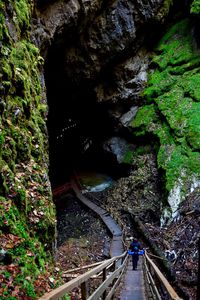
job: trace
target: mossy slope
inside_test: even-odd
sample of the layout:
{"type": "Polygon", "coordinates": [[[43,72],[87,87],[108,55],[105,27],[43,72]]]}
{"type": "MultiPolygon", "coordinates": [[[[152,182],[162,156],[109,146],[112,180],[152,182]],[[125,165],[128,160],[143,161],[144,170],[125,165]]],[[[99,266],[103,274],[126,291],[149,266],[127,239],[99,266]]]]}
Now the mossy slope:
{"type": "Polygon", "coordinates": [[[0,249],[4,257],[1,261],[0,268],[2,278],[0,291],[1,299],[33,299],[37,297],[37,293],[44,292],[41,286],[42,281],[47,282],[46,266],[47,262],[47,254],[54,239],[55,213],[48,177],[48,167],[46,119],[46,105],[41,96],[40,75],[40,67],[43,60],[39,55],[39,51],[29,40],[30,20],[33,7],[33,1],[24,0],[8,1],[0,1],[0,37],[1,41],[0,54],[0,74],[1,78],[0,89],[0,213],[0,249]]]}
{"type": "Polygon", "coordinates": [[[131,125],[136,135],[144,135],[148,132],[155,136],[158,141],[158,167],[165,171],[166,190],[172,195],[176,193],[175,189],[179,186],[180,190],[180,194],[177,201],[181,201],[190,191],[191,187],[199,184],[200,174],[200,113],[200,52],[196,49],[192,35],[192,29],[189,20],[183,20],[174,25],[169,28],[155,49],[152,61],[153,70],[149,78],[148,85],[144,92],[145,105],[141,107],[131,125]]]}

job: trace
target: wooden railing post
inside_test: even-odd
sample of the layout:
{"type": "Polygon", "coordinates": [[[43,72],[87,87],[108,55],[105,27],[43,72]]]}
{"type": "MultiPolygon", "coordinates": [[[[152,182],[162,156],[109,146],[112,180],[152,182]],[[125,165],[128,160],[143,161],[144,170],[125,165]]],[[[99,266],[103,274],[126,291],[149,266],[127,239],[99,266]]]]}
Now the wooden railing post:
{"type": "Polygon", "coordinates": [[[116,268],[116,261],[114,261],[113,265],[113,269],[115,272],[116,268]]]}
{"type": "Polygon", "coordinates": [[[81,285],[81,296],[82,298],[80,299],[85,300],[88,298],[88,282],[83,282],[81,285]]]}
{"type": "MultiPolygon", "coordinates": [[[[106,280],[107,272],[105,267],[103,270],[103,282],[106,280]]],[[[105,290],[102,296],[102,299],[105,300],[106,298],[106,290],[105,290]]]]}
{"type": "Polygon", "coordinates": [[[198,241],[198,271],[197,286],[197,292],[196,299],[199,300],[200,298],[200,238],[198,241]]]}

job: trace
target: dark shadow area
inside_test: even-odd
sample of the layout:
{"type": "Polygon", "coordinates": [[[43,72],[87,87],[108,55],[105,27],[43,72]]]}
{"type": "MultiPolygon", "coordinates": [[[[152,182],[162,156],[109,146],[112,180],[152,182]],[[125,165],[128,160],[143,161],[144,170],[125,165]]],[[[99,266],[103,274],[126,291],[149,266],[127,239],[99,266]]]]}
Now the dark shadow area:
{"type": "Polygon", "coordinates": [[[114,131],[115,125],[109,114],[109,110],[106,104],[101,103],[97,103],[95,95],[92,88],[92,82],[84,78],[73,78],[73,68],[69,69],[66,63],[66,49],[71,48],[70,43],[75,44],[72,37],[67,40],[68,45],[60,40],[54,43],[49,51],[45,67],[45,78],[47,89],[47,95],[49,108],[48,121],[49,143],[50,167],[49,171],[50,179],[53,188],[58,185],[62,184],[67,181],[74,169],[87,168],[101,172],[107,173],[112,176],[117,177],[123,176],[127,174],[127,166],[118,164],[115,156],[105,151],[102,146],[104,140],[112,136],[114,131]]]}

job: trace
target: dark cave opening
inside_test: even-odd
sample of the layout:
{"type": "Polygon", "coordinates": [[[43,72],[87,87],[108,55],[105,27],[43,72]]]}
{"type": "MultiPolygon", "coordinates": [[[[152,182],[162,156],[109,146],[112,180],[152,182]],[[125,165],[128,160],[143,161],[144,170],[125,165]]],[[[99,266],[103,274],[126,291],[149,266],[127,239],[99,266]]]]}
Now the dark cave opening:
{"type": "Polygon", "coordinates": [[[89,170],[106,173],[116,179],[122,176],[128,175],[128,166],[118,163],[116,157],[103,149],[103,141],[113,135],[115,125],[109,114],[109,110],[106,104],[101,103],[97,103],[95,95],[92,88],[92,82],[83,78],[76,78],[73,75],[73,69],[66,69],[65,61],[66,49],[66,45],[59,41],[51,46],[45,65],[45,79],[47,90],[47,95],[49,110],[48,116],[49,150],[50,163],[49,172],[50,180],[53,188],[67,181],[74,170],[81,169],[89,170]]]}

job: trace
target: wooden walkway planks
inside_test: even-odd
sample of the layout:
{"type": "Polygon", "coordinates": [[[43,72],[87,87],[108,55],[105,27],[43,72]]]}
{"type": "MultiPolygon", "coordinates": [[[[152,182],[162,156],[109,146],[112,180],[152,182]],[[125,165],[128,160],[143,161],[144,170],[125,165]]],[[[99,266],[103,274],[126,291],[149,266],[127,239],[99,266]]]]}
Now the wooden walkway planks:
{"type": "MultiPolygon", "coordinates": [[[[72,187],[75,192],[78,199],[88,207],[98,214],[101,218],[112,234],[113,238],[111,244],[110,251],[111,257],[121,255],[124,251],[123,243],[122,238],[122,232],[120,228],[113,218],[103,209],[98,206],[83,196],[79,189],[74,180],[72,180],[71,183],[72,187]]],[[[142,266],[142,258],[140,258],[138,265],[138,270],[132,271],[132,262],[130,257],[126,273],[124,279],[123,287],[120,293],[120,300],[146,300],[145,296],[144,287],[144,282],[142,266]]]]}
{"type": "Polygon", "coordinates": [[[127,269],[124,278],[123,282],[123,286],[120,292],[120,296],[119,299],[122,300],[146,300],[145,293],[144,279],[143,275],[142,262],[143,257],[140,257],[138,264],[138,269],[136,270],[132,270],[132,264],[131,257],[129,257],[129,261],[127,269]]]}
{"type": "Polygon", "coordinates": [[[122,238],[122,233],[121,229],[114,219],[109,215],[107,211],[98,206],[85,197],[80,191],[75,181],[72,178],[71,183],[71,185],[78,199],[84,204],[96,213],[97,213],[109,230],[113,237],[111,244],[110,251],[110,253],[111,257],[121,255],[124,251],[123,243],[122,238]]]}

